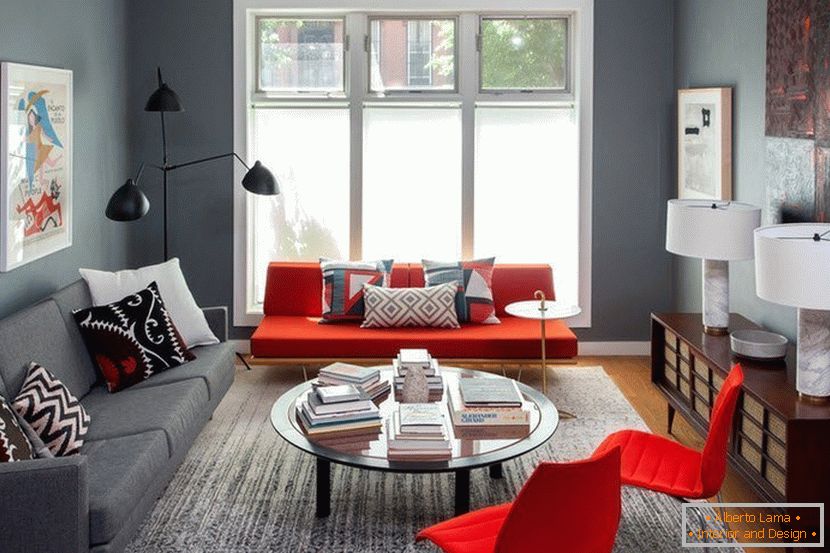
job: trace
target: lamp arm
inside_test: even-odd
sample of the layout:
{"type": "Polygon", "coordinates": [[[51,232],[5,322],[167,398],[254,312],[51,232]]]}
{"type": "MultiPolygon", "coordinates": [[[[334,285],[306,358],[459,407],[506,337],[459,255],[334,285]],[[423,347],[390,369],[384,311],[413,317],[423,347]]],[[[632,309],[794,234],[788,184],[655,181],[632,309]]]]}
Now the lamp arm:
{"type": "Polygon", "coordinates": [[[246,162],[237,154],[234,152],[229,152],[231,153],[222,154],[203,158],[195,160],[163,167],[160,169],[169,171],[185,167],[199,164],[215,160],[233,156],[247,169],[250,169],[246,162]]]}

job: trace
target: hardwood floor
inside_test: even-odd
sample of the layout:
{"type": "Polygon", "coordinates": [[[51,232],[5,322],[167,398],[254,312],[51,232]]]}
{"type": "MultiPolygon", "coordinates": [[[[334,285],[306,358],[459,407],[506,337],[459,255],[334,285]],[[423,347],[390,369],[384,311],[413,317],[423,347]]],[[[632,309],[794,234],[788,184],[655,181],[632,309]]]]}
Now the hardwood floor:
{"type": "MultiPolygon", "coordinates": [[[[672,436],[667,435],[667,405],[665,399],[652,384],[650,378],[650,361],[648,357],[623,356],[590,357],[586,356],[567,363],[557,362],[558,366],[602,366],[652,431],[658,434],[673,438],[690,447],[701,449],[704,444],[703,438],[697,435],[679,414],[675,418],[672,436]]],[[[724,502],[760,502],[760,499],[739,476],[730,469],[722,490],[724,502]]],[[[539,371],[525,368],[521,374],[521,380],[538,388],[541,382],[539,371]]],[[[303,374],[299,368],[282,367],[281,371],[286,378],[301,381],[303,374]]],[[[747,553],[785,553],[783,548],[746,548],[747,553]]],[[[756,529],[753,525],[744,523],[729,525],[734,530],[756,529]]],[[[508,369],[507,374],[513,377],[518,376],[518,369],[508,369]]],[[[316,374],[316,369],[310,369],[307,376],[312,377],[316,374]]]]}

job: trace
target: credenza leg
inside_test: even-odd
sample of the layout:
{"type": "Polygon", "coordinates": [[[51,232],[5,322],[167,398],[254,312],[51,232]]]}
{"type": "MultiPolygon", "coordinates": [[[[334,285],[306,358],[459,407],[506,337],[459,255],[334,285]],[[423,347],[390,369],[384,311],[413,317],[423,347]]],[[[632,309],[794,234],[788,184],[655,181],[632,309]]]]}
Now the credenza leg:
{"type": "Polygon", "coordinates": [[[457,516],[469,512],[470,508],[470,469],[460,469],[455,472],[455,515],[457,516]]]}
{"type": "Polygon", "coordinates": [[[676,411],[674,407],[670,404],[667,404],[667,430],[669,434],[671,434],[676,411]]]}
{"type": "Polygon", "coordinates": [[[330,513],[330,494],[331,490],[330,481],[331,462],[318,457],[316,471],[316,517],[327,517],[330,513]]]}

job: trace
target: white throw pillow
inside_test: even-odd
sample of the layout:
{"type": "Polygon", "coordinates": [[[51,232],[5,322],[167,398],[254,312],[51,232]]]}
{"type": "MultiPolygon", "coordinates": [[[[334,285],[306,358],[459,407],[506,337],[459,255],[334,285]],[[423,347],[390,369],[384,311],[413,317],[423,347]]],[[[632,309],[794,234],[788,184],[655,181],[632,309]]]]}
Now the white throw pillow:
{"type": "Polygon", "coordinates": [[[137,269],[111,272],[80,268],[80,274],[88,284],[94,306],[105,305],[118,301],[147,287],[151,282],[155,281],[170,316],[188,348],[219,343],[218,339],[210,329],[206,319],[190,291],[180,267],[179,258],[173,258],[166,262],[137,269]]]}

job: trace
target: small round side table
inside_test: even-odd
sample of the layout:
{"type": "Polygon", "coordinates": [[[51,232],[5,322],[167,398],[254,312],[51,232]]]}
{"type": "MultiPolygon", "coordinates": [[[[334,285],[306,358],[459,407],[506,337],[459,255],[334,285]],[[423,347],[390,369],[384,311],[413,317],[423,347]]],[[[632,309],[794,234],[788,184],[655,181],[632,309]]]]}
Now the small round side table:
{"type": "Polygon", "coordinates": [[[547,394],[546,345],[546,320],[570,318],[580,314],[582,309],[578,306],[546,301],[545,295],[540,289],[533,294],[536,300],[518,301],[505,306],[505,311],[512,316],[523,318],[540,320],[541,340],[541,364],[543,393],[547,394]]]}

